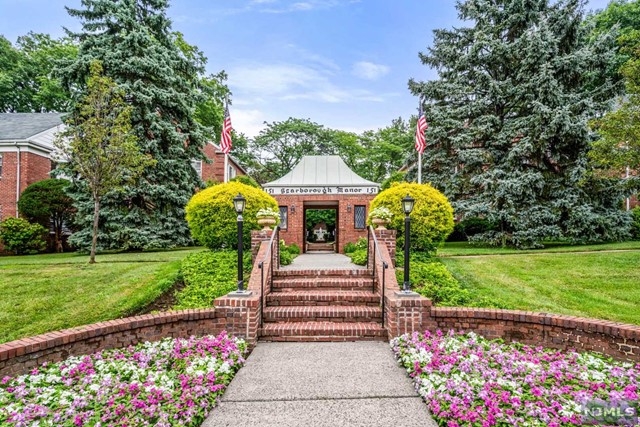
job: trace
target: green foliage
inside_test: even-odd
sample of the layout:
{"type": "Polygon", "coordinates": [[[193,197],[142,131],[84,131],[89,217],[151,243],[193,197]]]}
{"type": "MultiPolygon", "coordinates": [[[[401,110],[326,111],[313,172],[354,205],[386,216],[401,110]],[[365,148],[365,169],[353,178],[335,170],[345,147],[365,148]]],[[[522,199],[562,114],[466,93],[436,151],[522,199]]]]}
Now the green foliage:
{"type": "Polygon", "coordinates": [[[310,230],[317,224],[324,222],[327,226],[330,232],[335,228],[336,222],[336,209],[307,209],[305,213],[306,221],[306,226],[307,230],[310,230]]]}
{"type": "Polygon", "coordinates": [[[62,252],[62,244],[61,240],[63,224],[68,223],[71,219],[73,210],[72,199],[66,194],[65,189],[69,184],[69,181],[61,179],[46,179],[30,185],[23,191],[18,202],[18,206],[21,216],[32,222],[36,222],[47,228],[53,223],[56,242],[56,252],[62,252]]]}
{"type": "Polygon", "coordinates": [[[244,175],[239,175],[229,180],[231,182],[237,182],[257,188],[261,188],[261,187],[252,177],[244,175]]]}
{"type": "MultiPolygon", "coordinates": [[[[487,297],[475,295],[467,289],[463,288],[459,282],[451,273],[445,265],[431,258],[430,253],[420,252],[412,252],[410,258],[410,281],[412,285],[412,290],[432,300],[434,304],[442,306],[466,306],[475,307],[508,308],[502,304],[487,297]]],[[[404,273],[402,269],[396,269],[396,277],[400,284],[404,279],[404,273]]],[[[399,253],[398,258],[397,265],[403,265],[403,256],[399,253]]]]}
{"type": "Polygon", "coordinates": [[[632,233],[635,239],[636,239],[640,240],[640,205],[632,210],[632,219],[633,217],[632,226],[632,233]]]}
{"type": "Polygon", "coordinates": [[[497,225],[486,219],[477,217],[470,217],[458,222],[454,227],[454,232],[448,237],[447,241],[465,241],[470,240],[475,236],[480,234],[480,235],[494,231],[497,231],[497,225]]]}
{"type": "Polygon", "coordinates": [[[405,215],[402,209],[401,200],[408,194],[415,199],[414,209],[411,215],[411,249],[417,251],[434,252],[439,244],[443,242],[452,231],[454,226],[453,217],[453,210],[445,196],[429,184],[403,183],[394,185],[390,188],[378,194],[371,204],[371,210],[381,206],[387,207],[394,214],[392,221],[388,224],[388,228],[398,230],[398,236],[403,237],[405,215]]]}
{"type": "Polygon", "coordinates": [[[278,208],[276,200],[262,190],[237,182],[229,182],[204,189],[193,196],[186,207],[186,217],[194,239],[211,249],[234,248],[237,244],[237,216],[232,199],[240,193],[246,198],[245,210],[243,214],[244,223],[243,228],[243,242],[246,249],[250,248],[251,230],[259,229],[256,216],[258,210],[267,207],[274,209],[278,208]]]}
{"type": "Polygon", "coordinates": [[[345,253],[348,254],[355,252],[357,249],[356,244],[352,243],[353,242],[349,242],[345,244],[343,248],[345,253]]]}
{"type": "Polygon", "coordinates": [[[356,249],[355,251],[348,253],[345,254],[350,257],[352,262],[355,264],[360,265],[366,265],[367,263],[367,250],[365,249],[356,249]]]}
{"type": "Polygon", "coordinates": [[[406,174],[405,172],[395,171],[393,172],[392,172],[390,176],[383,181],[382,180],[381,189],[383,191],[391,187],[392,184],[398,182],[396,183],[406,182],[405,178],[406,174]]]}
{"type": "MultiPolygon", "coordinates": [[[[109,194],[104,198],[99,227],[100,247],[106,249],[136,249],[186,246],[192,243],[185,217],[185,206],[197,188],[202,188],[203,184],[190,163],[194,160],[204,160],[202,150],[210,133],[198,121],[195,107],[211,98],[201,85],[205,70],[205,59],[197,47],[189,45],[171,30],[171,20],[166,16],[169,5],[167,0],[105,2],[101,0],[83,0],[79,8],[67,8],[68,13],[82,23],[82,29],[68,34],[79,43],[78,59],[68,62],[61,70],[64,84],[85,91],[91,63],[97,60],[102,63],[107,77],[111,78],[125,94],[131,110],[132,127],[140,151],[152,157],[156,164],[145,168],[137,183],[124,186],[123,191],[109,194]]],[[[72,191],[78,211],[77,219],[79,230],[73,237],[73,242],[85,248],[92,228],[91,215],[94,205],[81,186],[72,186],[72,191]]]]}
{"type": "Polygon", "coordinates": [[[35,254],[45,249],[46,245],[44,238],[46,230],[41,224],[32,224],[21,218],[16,218],[10,217],[0,222],[0,238],[6,250],[13,251],[16,255],[31,254],[35,254]]]}
{"type": "MultiPolygon", "coordinates": [[[[181,271],[185,287],[176,293],[176,304],[175,309],[204,308],[212,307],[214,299],[227,294],[237,289],[237,252],[230,250],[206,251],[190,255],[182,261],[181,271]]],[[[252,265],[250,253],[245,253],[243,262],[245,285],[248,280],[252,265]]]]}
{"type": "Polygon", "coordinates": [[[68,39],[52,39],[49,35],[30,32],[26,35],[19,37],[14,47],[7,39],[0,35],[0,112],[65,112],[69,110],[71,105],[71,96],[68,90],[63,85],[55,69],[64,61],[73,60],[77,55],[77,47],[68,39]]]}
{"type": "MultiPolygon", "coordinates": [[[[67,122],[66,128],[58,134],[55,144],[58,149],[69,160],[63,166],[63,170],[68,171],[70,176],[78,176],[80,180],[94,204],[90,262],[94,262],[97,245],[99,218],[102,199],[107,193],[119,193],[126,184],[133,184],[146,167],[154,166],[156,162],[147,155],[142,154],[137,144],[137,139],[132,130],[131,120],[132,108],[125,103],[123,90],[118,89],[113,80],[103,75],[102,65],[96,61],[91,64],[91,73],[88,83],[88,92],[77,107],[76,111],[67,122]]],[[[90,242],[82,242],[84,247],[90,242]]]]}
{"type": "Polygon", "coordinates": [[[294,243],[290,245],[285,244],[284,240],[280,240],[279,244],[280,246],[280,265],[290,265],[295,257],[299,255],[301,251],[299,246],[294,243]]]}
{"type": "Polygon", "coordinates": [[[295,243],[293,243],[287,247],[287,251],[293,255],[294,256],[300,255],[301,252],[301,248],[295,243]]]}
{"type": "Polygon", "coordinates": [[[293,255],[289,252],[285,250],[281,250],[280,253],[280,264],[284,266],[289,265],[293,262],[293,255]]]}
{"type": "Polygon", "coordinates": [[[584,2],[491,2],[476,0],[464,0],[456,3],[460,20],[466,25],[435,30],[433,42],[426,53],[421,53],[422,63],[437,71],[439,77],[428,81],[410,81],[411,93],[424,99],[425,114],[430,120],[423,166],[423,179],[436,185],[451,201],[458,215],[486,218],[498,224],[498,231],[478,237],[502,245],[512,244],[521,248],[538,246],[544,239],[599,239],[622,238],[628,229],[626,216],[619,209],[620,191],[608,183],[587,182],[587,156],[592,138],[587,125],[588,120],[608,110],[620,87],[608,72],[615,55],[615,39],[609,32],[591,38],[589,26],[583,25],[584,2]]]}

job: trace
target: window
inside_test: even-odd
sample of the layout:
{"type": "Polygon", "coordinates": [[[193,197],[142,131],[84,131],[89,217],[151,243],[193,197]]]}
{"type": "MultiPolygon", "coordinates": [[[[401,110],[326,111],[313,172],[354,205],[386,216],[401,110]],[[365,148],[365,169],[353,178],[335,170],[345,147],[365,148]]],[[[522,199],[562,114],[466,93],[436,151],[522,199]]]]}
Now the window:
{"type": "Polygon", "coordinates": [[[230,179],[235,178],[236,176],[236,169],[230,165],[229,164],[228,177],[230,179]]]}
{"type": "Polygon", "coordinates": [[[281,229],[286,230],[288,229],[288,207],[286,206],[280,206],[279,209],[280,218],[281,220],[280,225],[281,229]]]}
{"type": "Polygon", "coordinates": [[[356,205],[354,208],[354,223],[355,229],[365,229],[366,227],[366,206],[362,205],[356,205]]]}
{"type": "Polygon", "coordinates": [[[192,166],[200,178],[202,178],[202,163],[204,163],[200,160],[195,160],[191,162],[192,166]]]}
{"type": "Polygon", "coordinates": [[[2,154],[0,154],[0,179],[2,176],[2,172],[3,158],[2,154]]]}

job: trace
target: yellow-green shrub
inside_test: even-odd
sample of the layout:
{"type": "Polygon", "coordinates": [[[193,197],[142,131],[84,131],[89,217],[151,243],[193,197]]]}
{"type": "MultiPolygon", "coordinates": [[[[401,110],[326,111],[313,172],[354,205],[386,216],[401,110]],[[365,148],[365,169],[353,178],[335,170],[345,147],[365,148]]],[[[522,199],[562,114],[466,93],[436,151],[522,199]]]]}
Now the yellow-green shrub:
{"type": "Polygon", "coordinates": [[[259,229],[256,216],[257,211],[262,208],[269,207],[278,210],[278,205],[275,199],[262,190],[237,182],[229,182],[204,189],[193,196],[186,207],[186,216],[193,238],[210,249],[233,248],[237,247],[237,216],[233,204],[233,198],[240,193],[246,198],[246,204],[243,216],[244,221],[243,240],[245,248],[250,248],[250,233],[252,229],[259,229]]]}
{"type": "Polygon", "coordinates": [[[411,216],[411,249],[420,251],[434,252],[438,245],[443,242],[452,231],[454,226],[453,215],[453,210],[446,197],[439,191],[428,184],[404,183],[393,183],[390,188],[379,193],[371,203],[370,210],[383,206],[391,210],[394,216],[387,227],[398,231],[398,235],[403,242],[404,222],[405,215],[402,208],[402,199],[408,194],[416,200],[411,216]]]}

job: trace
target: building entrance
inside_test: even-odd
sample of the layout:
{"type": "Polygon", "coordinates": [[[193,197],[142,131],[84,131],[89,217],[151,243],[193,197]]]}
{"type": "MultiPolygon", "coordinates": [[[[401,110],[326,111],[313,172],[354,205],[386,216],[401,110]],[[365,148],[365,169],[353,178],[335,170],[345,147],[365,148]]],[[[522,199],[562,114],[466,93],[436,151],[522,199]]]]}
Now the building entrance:
{"type": "Polygon", "coordinates": [[[309,253],[317,253],[336,252],[339,247],[339,228],[337,227],[338,221],[338,203],[337,201],[332,204],[316,205],[312,203],[304,203],[304,240],[305,244],[304,252],[309,253]]]}

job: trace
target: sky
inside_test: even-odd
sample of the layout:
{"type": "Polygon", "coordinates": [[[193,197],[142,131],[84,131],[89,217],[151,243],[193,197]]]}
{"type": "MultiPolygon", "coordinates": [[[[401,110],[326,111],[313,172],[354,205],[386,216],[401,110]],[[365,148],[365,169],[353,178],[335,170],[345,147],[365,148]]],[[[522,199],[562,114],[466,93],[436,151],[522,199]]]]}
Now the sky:
{"type": "MultiPolygon", "coordinates": [[[[460,26],[453,0],[172,0],[168,12],[174,29],[183,33],[186,41],[199,47],[208,58],[207,73],[216,73],[224,69],[229,76],[228,84],[233,94],[230,112],[234,129],[251,137],[256,136],[264,126],[264,122],[283,121],[290,117],[305,118],[334,129],[358,132],[385,127],[396,117],[407,117],[416,113],[417,101],[408,90],[408,79],[425,80],[436,78],[436,73],[420,63],[418,54],[430,45],[433,29],[460,26]]],[[[63,36],[63,26],[73,30],[81,29],[80,22],[66,14],[64,6],[78,7],[81,0],[0,0],[0,33],[13,42],[20,36],[30,31],[46,33],[56,37],[63,36]]],[[[587,0],[587,10],[604,8],[609,0],[587,0]]]]}

